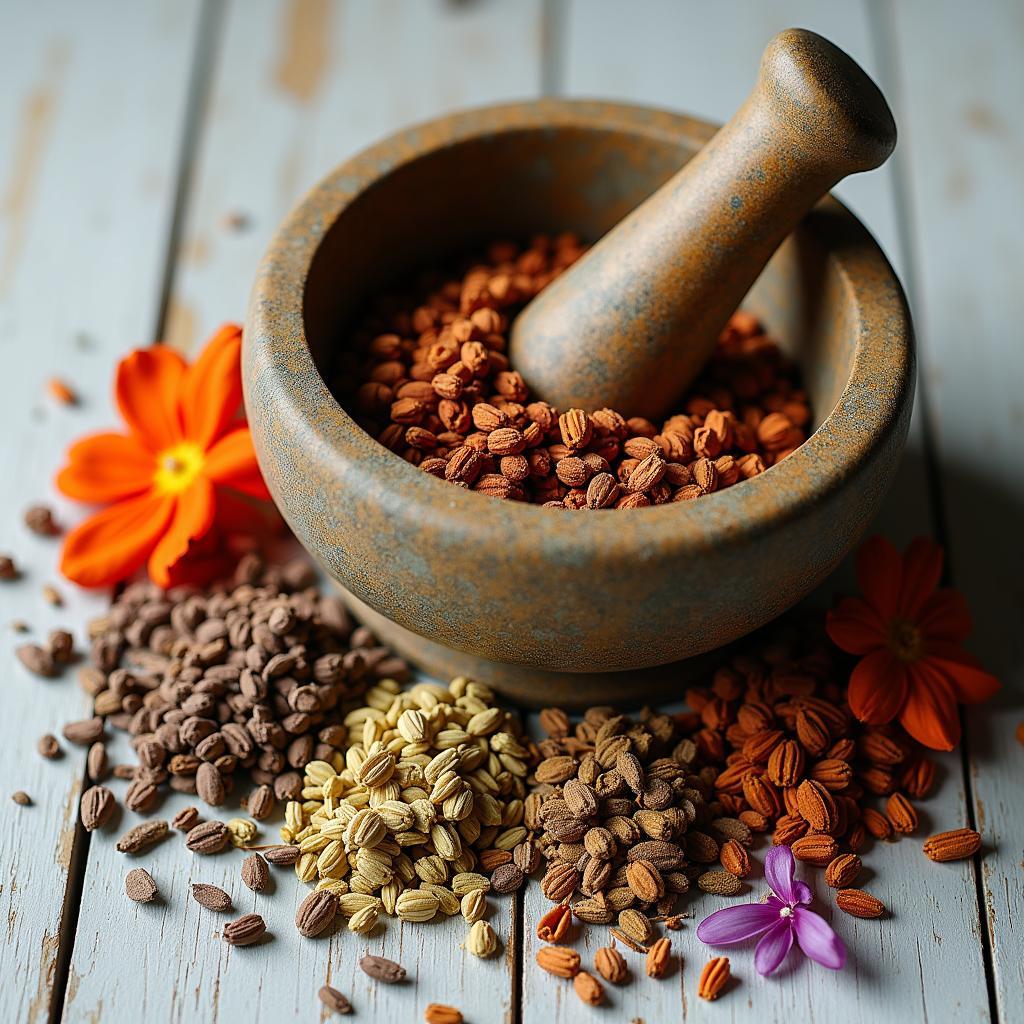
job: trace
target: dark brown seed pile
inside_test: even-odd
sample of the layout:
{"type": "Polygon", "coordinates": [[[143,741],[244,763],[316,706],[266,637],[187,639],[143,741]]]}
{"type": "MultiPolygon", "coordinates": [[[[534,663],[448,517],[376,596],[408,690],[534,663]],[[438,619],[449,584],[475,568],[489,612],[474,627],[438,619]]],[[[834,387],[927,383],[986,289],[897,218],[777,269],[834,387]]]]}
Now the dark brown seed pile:
{"type": "Polygon", "coordinates": [[[203,591],[180,587],[165,592],[149,584],[129,585],[103,618],[92,624],[91,668],[83,670],[82,683],[95,698],[97,713],[114,727],[129,730],[138,759],[125,800],[130,809],[145,813],[157,803],[161,786],[195,794],[212,806],[223,804],[233,786],[236,768],[249,769],[257,788],[250,798],[253,813],[265,818],[272,812],[274,801],[299,798],[303,768],[312,760],[334,761],[343,750],[345,728],[329,722],[339,704],[379,678],[405,678],[409,670],[363,628],[355,629],[338,599],[318,593],[313,573],[305,563],[266,568],[256,556],[248,556],[239,564],[234,580],[203,591]]]}
{"type": "Polygon", "coordinates": [[[335,390],[364,428],[388,448],[431,475],[490,496],[572,509],[634,508],[695,499],[757,475],[783,459],[805,440],[812,414],[794,366],[751,314],[737,312],[723,333],[713,356],[674,414],[659,425],[622,410],[558,410],[535,398],[505,354],[512,320],[525,303],[581,255],[585,247],[570,235],[536,237],[526,249],[500,242],[461,275],[426,276],[411,297],[384,301],[367,317],[339,359],[335,390]]]}
{"type": "Polygon", "coordinates": [[[547,866],[541,885],[544,895],[556,904],[580,894],[571,910],[579,919],[594,924],[616,923],[630,941],[643,946],[646,935],[635,926],[649,915],[671,915],[678,896],[704,873],[708,848],[718,849],[718,837],[726,830],[742,829],[740,822],[718,818],[718,809],[712,802],[715,770],[696,768],[697,746],[683,735],[673,717],[644,710],[636,721],[609,708],[590,708],[574,727],[565,713],[552,708],[541,713],[541,725],[550,737],[539,744],[543,759],[534,771],[536,784],[526,806],[526,825],[538,831],[547,866]]]}

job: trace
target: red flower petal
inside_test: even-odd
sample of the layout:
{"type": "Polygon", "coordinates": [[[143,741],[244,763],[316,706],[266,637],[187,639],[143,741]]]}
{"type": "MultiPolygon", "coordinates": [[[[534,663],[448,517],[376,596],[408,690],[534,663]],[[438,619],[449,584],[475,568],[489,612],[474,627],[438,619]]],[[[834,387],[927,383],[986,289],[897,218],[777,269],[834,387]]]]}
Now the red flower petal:
{"type": "Polygon", "coordinates": [[[191,543],[202,538],[214,523],[215,507],[213,484],[201,475],[188,488],[177,495],[173,520],[153,550],[148,563],[149,576],[158,586],[167,587],[171,585],[171,568],[188,554],[191,543]]]}
{"type": "Polygon", "coordinates": [[[230,432],[215,443],[207,453],[204,472],[217,483],[257,498],[269,500],[270,496],[259,469],[248,428],[243,427],[230,432]]]}
{"type": "Polygon", "coordinates": [[[174,512],[174,498],[150,491],[144,494],[108,507],[85,521],[66,536],[62,550],[60,569],[67,578],[85,587],[108,586],[128,578],[144,563],[174,512]]]}
{"type": "Polygon", "coordinates": [[[858,664],[851,675],[848,692],[848,701],[853,712],[858,719],[869,724],[878,725],[891,721],[900,711],[907,696],[907,674],[905,664],[887,650],[879,650],[865,656],[858,664]]]}
{"type": "Polygon", "coordinates": [[[186,371],[186,363],[177,352],[163,345],[159,345],[146,349],[134,350],[118,364],[115,394],[120,413],[136,438],[150,451],[158,452],[181,440],[183,435],[179,407],[179,388],[186,371]]]}
{"type": "Polygon", "coordinates": [[[920,537],[914,539],[906,549],[903,555],[901,589],[899,603],[900,613],[905,619],[915,620],[922,607],[938,586],[941,578],[943,562],[943,548],[930,538],[920,537]]]}
{"type": "Polygon", "coordinates": [[[59,473],[56,479],[57,486],[64,495],[80,501],[98,503],[116,501],[148,490],[152,484],[154,468],[153,456],[132,436],[114,433],[101,433],[84,437],[73,445],[68,451],[68,463],[59,473]]]}
{"type": "Polygon", "coordinates": [[[943,588],[934,592],[925,602],[919,610],[916,621],[930,648],[933,642],[960,644],[970,635],[972,624],[970,612],[965,597],[958,591],[951,588],[943,588]]]}
{"type": "Polygon", "coordinates": [[[900,722],[911,736],[927,747],[938,750],[952,750],[959,741],[961,733],[956,698],[952,688],[941,673],[926,659],[910,666],[910,691],[900,716],[900,722]]]}
{"type": "Polygon", "coordinates": [[[205,450],[224,432],[238,413],[242,403],[242,388],[240,368],[241,328],[234,324],[226,324],[214,335],[198,358],[187,371],[181,388],[181,412],[186,436],[205,450]]]}
{"type": "Polygon", "coordinates": [[[829,636],[840,649],[852,654],[863,655],[877,649],[885,644],[887,633],[886,626],[875,610],[860,597],[848,597],[839,602],[835,609],[828,612],[826,620],[826,628],[829,636]]]}
{"type": "Polygon", "coordinates": [[[980,663],[968,652],[956,645],[937,645],[930,649],[926,661],[944,675],[959,702],[970,704],[979,703],[989,699],[997,693],[1001,685],[997,678],[982,669],[980,663]]]}
{"type": "Polygon", "coordinates": [[[856,565],[858,583],[865,599],[873,606],[884,621],[890,620],[898,613],[902,578],[902,561],[898,551],[886,538],[876,536],[867,540],[857,552],[856,565]]]}

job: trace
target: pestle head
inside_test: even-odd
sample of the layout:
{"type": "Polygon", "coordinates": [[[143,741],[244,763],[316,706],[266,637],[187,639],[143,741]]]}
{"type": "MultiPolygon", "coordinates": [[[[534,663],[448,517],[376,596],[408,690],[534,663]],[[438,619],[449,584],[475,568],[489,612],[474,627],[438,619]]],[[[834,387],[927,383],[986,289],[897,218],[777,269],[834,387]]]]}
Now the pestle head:
{"type": "Polygon", "coordinates": [[[758,79],[745,103],[702,151],[524,308],[513,326],[509,359],[537,395],[560,409],[612,407],[627,416],[639,415],[654,419],[665,416],[705,363],[727,321],[782,240],[817,200],[846,175],[880,166],[895,147],[896,127],[887,103],[872,79],[843,50],[811,31],[790,28],[773,38],[763,54],[758,79]]]}

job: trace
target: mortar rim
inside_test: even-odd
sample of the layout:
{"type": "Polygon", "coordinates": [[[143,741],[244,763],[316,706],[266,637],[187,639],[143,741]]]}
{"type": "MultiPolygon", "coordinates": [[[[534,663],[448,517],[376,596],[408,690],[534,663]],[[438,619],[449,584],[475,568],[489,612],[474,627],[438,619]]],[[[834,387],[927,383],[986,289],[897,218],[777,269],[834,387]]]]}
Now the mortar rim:
{"type": "MultiPolygon", "coordinates": [[[[346,206],[401,165],[443,148],[495,133],[557,127],[624,131],[661,139],[707,141],[717,126],[688,115],[638,105],[587,99],[542,99],[474,108],[413,125],[355,154],[310,189],[279,227],[259,267],[250,302],[244,343],[245,393],[258,454],[262,440],[261,420],[250,406],[253,373],[268,374],[261,390],[271,389],[298,433],[295,441],[329,460],[331,477],[374,494],[395,528],[450,530],[528,552],[535,550],[534,529],[543,526],[548,553],[599,549],[605,564],[639,564],[645,557],[689,550],[695,555],[714,546],[747,542],[791,519],[856,478],[897,427],[914,392],[915,356],[910,314],[899,280],[877,243],[856,217],[832,196],[823,200],[801,225],[817,238],[843,280],[859,332],[845,385],[837,403],[799,449],[769,472],[698,500],[628,511],[628,522],[613,516],[564,516],[539,506],[491,499],[439,481],[386,450],[353,420],[331,393],[314,362],[304,335],[305,285],[321,242],[346,206]]],[[[306,544],[316,543],[289,507],[296,490],[278,493],[271,477],[267,480],[283,514],[306,544]]]]}

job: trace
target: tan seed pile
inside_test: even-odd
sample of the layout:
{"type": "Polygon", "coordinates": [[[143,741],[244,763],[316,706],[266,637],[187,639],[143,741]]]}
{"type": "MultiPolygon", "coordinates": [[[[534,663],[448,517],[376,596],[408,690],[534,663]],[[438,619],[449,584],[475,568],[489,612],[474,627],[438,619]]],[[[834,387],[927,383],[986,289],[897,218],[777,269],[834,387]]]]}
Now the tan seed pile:
{"type": "Polygon", "coordinates": [[[492,496],[572,509],[634,508],[697,498],[757,475],[783,459],[804,441],[812,414],[794,368],[751,315],[738,313],[721,336],[716,352],[676,413],[660,425],[610,409],[560,411],[541,401],[533,401],[525,382],[505,356],[511,322],[521,306],[581,255],[585,248],[570,234],[552,238],[538,236],[525,250],[504,242],[491,246],[484,261],[472,264],[462,276],[433,277],[410,299],[385,304],[366,319],[338,365],[338,396],[354,411],[363,427],[385,446],[437,478],[492,496]]]}
{"type": "Polygon", "coordinates": [[[519,723],[495,703],[492,691],[482,685],[460,677],[446,687],[425,683],[404,691],[395,680],[380,681],[365,694],[366,705],[349,712],[344,720],[346,753],[306,764],[301,798],[287,803],[281,837],[299,851],[294,865],[298,876],[334,901],[353,932],[368,933],[383,913],[414,923],[462,913],[471,925],[466,949],[478,956],[493,952],[493,932],[483,919],[487,891],[512,892],[520,886],[537,857],[524,822],[524,798],[531,751],[522,741],[519,723]]]}
{"type": "Polygon", "coordinates": [[[732,818],[727,825],[716,822],[710,808],[715,772],[696,768],[697,747],[681,733],[673,717],[645,711],[636,721],[609,708],[591,708],[574,727],[565,713],[551,708],[540,717],[549,737],[539,745],[543,758],[534,772],[534,788],[527,805],[527,825],[540,831],[540,845],[548,864],[541,884],[544,895],[556,904],[579,895],[571,907],[575,917],[592,924],[618,924],[618,932],[637,948],[644,948],[651,936],[648,915],[671,915],[679,895],[703,874],[704,850],[713,844],[716,859],[719,847],[711,832],[716,826],[742,830],[741,822],[732,818]]]}

